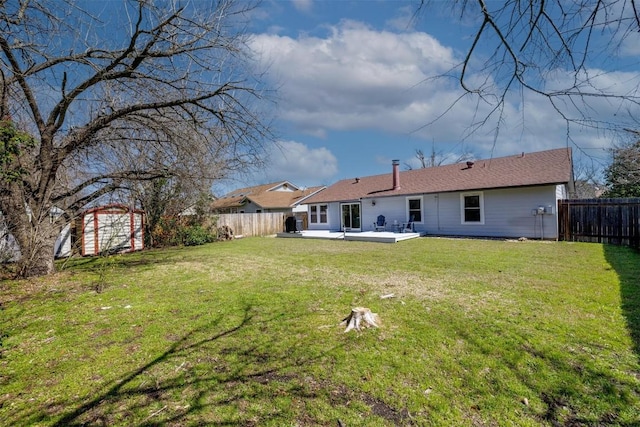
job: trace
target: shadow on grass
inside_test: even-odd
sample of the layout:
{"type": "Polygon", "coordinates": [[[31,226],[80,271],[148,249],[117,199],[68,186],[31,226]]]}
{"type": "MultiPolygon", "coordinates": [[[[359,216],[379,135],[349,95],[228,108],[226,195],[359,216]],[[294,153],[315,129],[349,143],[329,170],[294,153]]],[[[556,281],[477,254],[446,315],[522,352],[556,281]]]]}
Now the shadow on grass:
{"type": "Polygon", "coordinates": [[[292,400],[291,405],[319,398],[325,392],[309,383],[310,379],[301,375],[301,366],[311,365],[336,349],[321,350],[317,354],[300,350],[294,342],[284,343],[276,337],[268,337],[269,323],[284,321],[281,314],[269,319],[258,319],[252,307],[247,304],[235,325],[214,333],[226,318],[222,315],[180,336],[173,336],[174,342],[150,361],[96,389],[89,398],[75,402],[71,396],[49,400],[46,407],[36,405],[16,420],[20,425],[45,424],[57,427],[68,426],[132,425],[141,426],[182,425],[260,425],[270,420],[287,419],[292,415],[273,405],[273,399],[280,395],[292,400]]]}
{"type": "Polygon", "coordinates": [[[620,290],[621,296],[622,312],[626,320],[627,327],[630,335],[633,341],[634,351],[640,361],[640,251],[628,247],[609,245],[604,245],[604,252],[606,259],[611,267],[616,271],[620,281],[620,290]]]}
{"type": "MultiPolygon", "coordinates": [[[[521,399],[528,395],[522,390],[528,390],[529,397],[537,397],[541,405],[533,403],[530,408],[526,402],[520,409],[531,420],[536,420],[542,424],[557,427],[598,426],[638,426],[639,418],[628,421],[621,421],[620,417],[636,404],[633,380],[620,378],[613,372],[608,372],[595,365],[590,358],[556,352],[554,348],[542,344],[534,345],[530,344],[526,336],[519,335],[517,331],[503,331],[502,335],[509,335],[512,347],[509,352],[518,354],[517,357],[504,355],[504,344],[499,344],[501,337],[493,338],[491,332],[486,335],[460,330],[457,334],[474,350],[470,353],[477,355],[482,354],[488,357],[501,359],[502,363],[495,375],[489,370],[479,382],[489,384],[491,388],[495,382],[501,388],[488,396],[513,394],[521,399]],[[599,400],[607,403],[601,406],[594,403],[599,400]],[[536,373],[532,375],[532,367],[535,367],[536,373]],[[491,374],[501,378],[492,379],[491,374]]],[[[477,383],[479,378],[470,378],[469,384],[477,383]]]]}
{"type": "Polygon", "coordinates": [[[105,263],[112,267],[123,269],[140,266],[155,266],[159,264],[170,263],[175,262],[175,258],[180,255],[179,250],[183,248],[172,248],[170,249],[152,249],[130,253],[115,254],[83,257],[74,257],[58,261],[56,266],[62,270],[71,269],[76,272],[87,271],[93,271],[98,268],[102,268],[105,263]]]}
{"type": "Polygon", "coordinates": [[[117,380],[113,386],[97,394],[90,400],[79,406],[59,419],[53,426],[91,425],[109,425],[108,414],[103,414],[99,407],[107,402],[113,403],[133,398],[137,395],[157,398],[162,394],[173,388],[186,385],[176,383],[172,380],[134,389],[128,388],[132,382],[145,373],[151,370],[154,366],[162,364],[179,354],[188,352],[211,342],[216,341],[239,331],[251,321],[250,307],[246,307],[242,319],[237,326],[225,330],[205,339],[191,342],[192,338],[198,333],[215,326],[222,319],[217,319],[211,323],[192,330],[180,338],[165,351],[144,365],[117,380]],[[90,420],[85,418],[88,413],[90,420]]]}
{"type": "MultiPolygon", "coordinates": [[[[548,341],[538,339],[533,345],[528,334],[524,334],[517,328],[506,328],[492,332],[490,321],[485,331],[470,331],[461,328],[458,333],[474,350],[470,353],[502,358],[508,374],[503,377],[518,379],[514,383],[514,394],[522,392],[516,386],[523,386],[539,399],[542,405],[532,406],[523,410],[528,411],[543,424],[554,426],[640,426],[640,418],[637,405],[639,393],[637,387],[640,371],[629,371],[627,365],[619,367],[598,361],[598,352],[607,348],[587,341],[575,341],[570,352],[558,350],[549,344],[553,337],[548,341]],[[502,339],[506,339],[513,354],[508,357],[501,356],[507,354],[502,339]],[[532,367],[536,367],[536,375],[531,375],[532,367]]],[[[609,245],[603,245],[604,256],[611,269],[615,271],[619,279],[621,308],[626,324],[626,331],[632,339],[632,350],[636,360],[640,361],[640,252],[628,247],[609,245]]]]}

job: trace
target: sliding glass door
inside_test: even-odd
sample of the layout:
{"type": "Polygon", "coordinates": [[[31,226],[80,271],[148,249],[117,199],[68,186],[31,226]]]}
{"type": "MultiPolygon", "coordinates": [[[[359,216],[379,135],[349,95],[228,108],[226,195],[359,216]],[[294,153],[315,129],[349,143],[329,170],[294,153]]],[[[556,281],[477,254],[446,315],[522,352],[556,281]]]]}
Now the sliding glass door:
{"type": "Polygon", "coordinates": [[[360,203],[352,203],[348,204],[342,204],[342,229],[349,229],[352,231],[361,231],[361,208],[360,203]]]}

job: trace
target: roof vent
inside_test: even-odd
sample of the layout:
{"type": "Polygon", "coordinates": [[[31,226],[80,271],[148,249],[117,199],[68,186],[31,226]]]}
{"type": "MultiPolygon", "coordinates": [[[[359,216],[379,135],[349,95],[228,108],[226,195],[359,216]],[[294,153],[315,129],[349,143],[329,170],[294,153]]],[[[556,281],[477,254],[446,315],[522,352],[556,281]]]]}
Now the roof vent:
{"type": "Polygon", "coordinates": [[[355,180],[356,183],[359,183],[360,182],[360,178],[358,177],[356,177],[355,180]]]}
{"type": "Polygon", "coordinates": [[[469,169],[473,167],[474,163],[473,161],[467,161],[466,164],[469,169]]]}

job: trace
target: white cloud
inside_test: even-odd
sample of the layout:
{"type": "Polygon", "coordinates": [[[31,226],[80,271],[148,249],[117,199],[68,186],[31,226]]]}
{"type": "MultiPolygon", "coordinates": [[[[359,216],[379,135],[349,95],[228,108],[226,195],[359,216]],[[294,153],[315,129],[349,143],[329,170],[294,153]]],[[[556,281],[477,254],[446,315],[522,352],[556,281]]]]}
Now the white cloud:
{"type": "Polygon", "coordinates": [[[338,170],[338,163],[336,158],[326,147],[315,148],[311,148],[302,143],[294,141],[280,141],[278,145],[273,147],[268,160],[267,169],[263,172],[267,181],[287,180],[297,185],[313,186],[332,182],[338,170]]]}
{"type": "Polygon", "coordinates": [[[256,36],[252,47],[260,52],[273,77],[281,87],[280,94],[283,100],[281,104],[283,118],[315,132],[321,127],[340,130],[351,130],[373,125],[394,130],[398,127],[383,120],[392,111],[403,111],[426,94],[425,87],[416,85],[433,75],[440,74],[449,69],[454,62],[452,50],[443,46],[426,33],[399,34],[375,31],[360,23],[344,20],[339,26],[333,27],[327,38],[305,37],[295,40],[289,37],[265,34],[256,36]]]}
{"type": "MultiPolygon", "coordinates": [[[[501,111],[494,111],[495,106],[473,96],[464,96],[456,77],[441,77],[462,61],[455,51],[427,33],[379,31],[359,22],[345,20],[329,28],[325,37],[301,36],[297,39],[271,34],[257,34],[252,47],[259,52],[274,81],[280,88],[280,117],[309,135],[324,137],[331,131],[346,131],[367,130],[399,135],[409,135],[422,141],[450,142],[452,147],[463,142],[478,157],[508,155],[523,151],[535,151],[573,144],[585,149],[598,149],[611,144],[609,137],[594,130],[575,125],[567,135],[567,124],[545,97],[526,92],[510,94],[501,111]]],[[[306,177],[312,170],[320,180],[332,177],[324,172],[337,164],[329,150],[317,151],[290,141],[287,146],[294,152],[305,151],[304,155],[289,160],[286,166],[291,173],[306,177]],[[314,156],[329,160],[321,171],[317,169],[318,163],[300,163],[299,167],[292,164],[314,156]]],[[[628,95],[638,87],[638,73],[590,71],[590,83],[609,93],[628,95]]],[[[617,120],[629,110],[622,103],[614,104],[610,99],[594,97],[587,100],[596,117],[606,120],[617,120]]],[[[548,74],[549,87],[565,87],[571,76],[557,72],[548,74]]],[[[471,82],[474,78],[490,85],[490,76],[469,76],[471,82]]],[[[572,117],[580,119],[568,101],[565,107],[572,117]]]]}
{"type": "Polygon", "coordinates": [[[398,8],[396,15],[390,19],[387,19],[386,26],[394,30],[402,32],[414,30],[415,25],[417,21],[415,5],[412,3],[402,7],[398,8]]]}
{"type": "Polygon", "coordinates": [[[309,12],[312,10],[313,6],[313,0],[292,0],[292,3],[295,9],[299,11],[305,12],[309,12]]]}
{"type": "MultiPolygon", "coordinates": [[[[458,100],[462,92],[456,79],[441,77],[460,61],[453,51],[428,34],[422,32],[400,33],[374,30],[362,23],[346,20],[330,28],[327,37],[302,37],[298,39],[283,36],[264,34],[255,36],[253,48],[261,53],[262,59],[280,88],[281,104],[281,117],[309,135],[324,136],[329,130],[346,131],[369,129],[398,134],[409,134],[426,139],[460,141],[468,132],[469,126],[490,111],[491,106],[476,101],[468,97],[458,100]],[[420,130],[424,125],[437,119],[453,104],[453,108],[433,125],[420,130]]],[[[514,108],[507,104],[507,110],[514,108]]]]}
{"type": "Polygon", "coordinates": [[[629,32],[625,37],[621,45],[621,55],[634,58],[640,56],[640,33],[636,32],[629,32]]]}

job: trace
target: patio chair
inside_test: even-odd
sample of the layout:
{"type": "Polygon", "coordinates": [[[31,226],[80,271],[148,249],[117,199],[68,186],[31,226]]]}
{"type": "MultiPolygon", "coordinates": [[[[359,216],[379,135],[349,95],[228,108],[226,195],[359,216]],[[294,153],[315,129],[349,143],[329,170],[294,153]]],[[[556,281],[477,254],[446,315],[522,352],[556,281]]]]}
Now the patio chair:
{"type": "Polygon", "coordinates": [[[374,229],[374,231],[386,231],[386,219],[384,215],[379,215],[373,225],[374,229]]]}
{"type": "Polygon", "coordinates": [[[405,223],[402,231],[403,233],[414,232],[414,215],[411,215],[409,221],[406,223],[405,223]]]}

